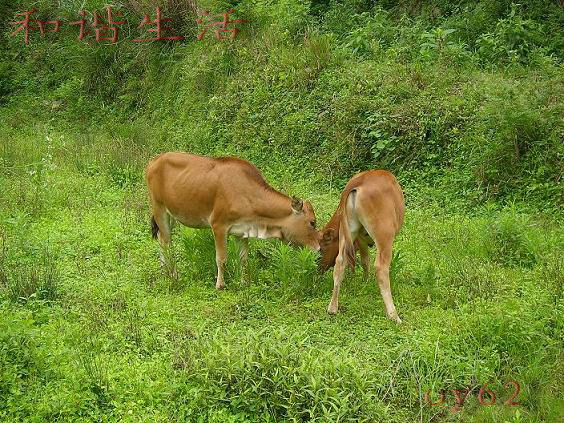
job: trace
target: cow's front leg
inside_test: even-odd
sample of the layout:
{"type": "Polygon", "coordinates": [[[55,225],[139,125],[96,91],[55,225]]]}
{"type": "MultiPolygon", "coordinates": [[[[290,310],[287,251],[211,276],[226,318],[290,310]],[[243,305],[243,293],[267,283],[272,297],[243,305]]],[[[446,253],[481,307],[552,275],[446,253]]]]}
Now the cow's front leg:
{"type": "Polygon", "coordinates": [[[225,288],[224,277],[224,270],[227,257],[227,231],[225,227],[221,226],[212,227],[215,241],[216,257],[217,272],[216,285],[216,289],[220,290],[225,288]]]}
{"type": "Polygon", "coordinates": [[[239,251],[241,270],[241,281],[246,284],[249,280],[249,276],[247,271],[248,269],[248,255],[249,247],[248,238],[237,238],[239,246],[239,251]]]}

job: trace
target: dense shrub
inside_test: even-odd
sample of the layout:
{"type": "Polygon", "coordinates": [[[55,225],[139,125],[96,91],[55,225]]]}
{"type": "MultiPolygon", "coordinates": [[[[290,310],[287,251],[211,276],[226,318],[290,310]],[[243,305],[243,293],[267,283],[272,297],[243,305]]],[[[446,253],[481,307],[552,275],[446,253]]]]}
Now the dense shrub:
{"type": "MultiPolygon", "coordinates": [[[[129,143],[134,142],[131,127],[151,128],[153,135],[144,142],[144,150],[181,149],[210,154],[233,151],[262,165],[283,162],[290,173],[322,179],[330,171],[330,180],[342,184],[353,172],[369,167],[387,167],[404,179],[436,183],[438,177],[447,189],[463,187],[467,202],[492,198],[527,198],[531,194],[544,204],[554,202],[560,161],[558,110],[551,96],[562,85],[555,70],[562,53],[556,41],[559,30],[554,25],[560,12],[555,3],[543,8],[539,2],[521,6],[500,2],[435,2],[423,6],[416,1],[399,4],[356,2],[350,5],[327,2],[302,3],[289,0],[281,3],[243,2],[236,5],[239,16],[249,20],[234,43],[221,43],[211,37],[196,43],[188,30],[186,41],[157,44],[131,42],[135,35],[122,31],[123,41],[113,46],[75,40],[67,25],[61,34],[32,35],[30,47],[24,47],[20,35],[6,39],[11,56],[6,52],[1,71],[6,77],[0,88],[3,103],[15,105],[5,110],[7,120],[17,127],[29,120],[52,117],[50,125],[80,127],[83,132],[98,130],[129,143]],[[535,79],[521,81],[520,69],[490,76],[475,67],[525,66],[539,66],[546,75],[538,84],[535,79]],[[533,84],[534,95],[504,87],[533,84]]],[[[107,167],[110,180],[118,186],[129,185],[143,163],[107,167]]],[[[58,10],[48,2],[37,4],[43,17],[70,19],[78,4],[71,3],[58,10]]],[[[182,29],[189,25],[192,3],[163,2],[163,8],[182,20],[182,29]]],[[[131,26],[149,7],[142,2],[129,2],[121,9],[131,26]]],[[[2,15],[11,19],[24,3],[2,7],[2,15]]],[[[220,10],[226,6],[219,2],[206,2],[196,7],[220,10]]],[[[102,3],[91,1],[84,9],[104,8],[102,3]]],[[[282,166],[275,166],[279,178],[282,166]]]]}

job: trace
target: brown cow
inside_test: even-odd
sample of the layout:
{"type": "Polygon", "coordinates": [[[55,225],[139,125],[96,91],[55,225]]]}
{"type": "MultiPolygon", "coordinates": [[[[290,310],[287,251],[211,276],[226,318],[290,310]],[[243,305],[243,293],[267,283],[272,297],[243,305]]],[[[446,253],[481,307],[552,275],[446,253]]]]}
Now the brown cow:
{"type": "Polygon", "coordinates": [[[270,187],[256,167],[247,161],[235,158],[213,158],[177,152],[170,152],[159,155],[148,164],[145,171],[145,177],[149,190],[153,213],[152,222],[154,239],[158,236],[161,248],[160,260],[163,267],[166,263],[165,254],[170,242],[172,223],[176,220],[189,227],[196,228],[211,227],[215,240],[217,272],[216,289],[224,289],[224,267],[226,260],[227,237],[230,233],[236,236],[240,245],[240,253],[244,276],[248,251],[248,238],[277,238],[293,244],[305,245],[316,251],[319,250],[318,234],[315,228],[315,214],[310,203],[283,194],[270,187]]]}
{"type": "Polygon", "coordinates": [[[335,265],[333,274],[334,284],[331,302],[328,307],[328,313],[335,314],[338,309],[338,294],[347,263],[354,269],[356,248],[360,251],[362,268],[366,279],[368,274],[369,264],[368,245],[374,240],[379,251],[375,262],[376,274],[381,294],[384,301],[388,317],[396,322],[401,323],[394,305],[390,288],[389,271],[392,255],[392,244],[403,223],[405,206],[402,190],[396,179],[390,172],[382,170],[373,170],[360,173],[349,180],[342,193],[338,208],[326,226],[320,231],[321,245],[321,257],[319,263],[319,270],[324,271],[335,265]]]}

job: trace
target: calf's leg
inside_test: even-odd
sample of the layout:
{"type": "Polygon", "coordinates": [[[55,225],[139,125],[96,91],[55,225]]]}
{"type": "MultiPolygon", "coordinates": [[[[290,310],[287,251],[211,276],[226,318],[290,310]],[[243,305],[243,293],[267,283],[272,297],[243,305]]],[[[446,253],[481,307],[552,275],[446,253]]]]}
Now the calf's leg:
{"type": "Polygon", "coordinates": [[[392,320],[399,324],[401,323],[393,301],[390,284],[389,272],[392,256],[392,248],[395,235],[391,225],[386,225],[384,221],[376,225],[371,225],[369,232],[375,241],[378,249],[377,256],[375,262],[376,275],[380,291],[385,305],[387,316],[392,320]]]}
{"type": "Polygon", "coordinates": [[[177,278],[177,270],[170,251],[171,235],[171,229],[172,227],[171,218],[166,210],[166,208],[158,204],[153,204],[153,218],[158,228],[158,233],[157,235],[160,247],[159,259],[162,267],[166,269],[173,277],[177,278]]]}
{"type": "Polygon", "coordinates": [[[216,257],[217,272],[216,285],[216,289],[220,290],[225,288],[224,277],[224,270],[227,257],[227,231],[225,227],[221,226],[213,226],[212,229],[215,241],[216,257]]]}
{"type": "Polygon", "coordinates": [[[357,239],[358,246],[361,259],[361,263],[363,270],[363,280],[365,281],[368,279],[369,275],[370,259],[368,249],[368,245],[363,240],[359,239],[357,239]]]}
{"type": "Polygon", "coordinates": [[[398,315],[393,300],[390,285],[389,271],[392,257],[392,248],[395,236],[397,232],[397,217],[394,205],[389,201],[384,198],[379,202],[370,201],[369,197],[364,201],[360,201],[359,212],[361,223],[372,239],[376,242],[377,254],[375,261],[376,276],[381,295],[386,309],[387,316],[392,320],[399,324],[401,320],[398,315]]]}
{"type": "Polygon", "coordinates": [[[333,274],[334,287],[333,288],[332,297],[327,310],[329,314],[333,315],[337,313],[338,309],[338,299],[340,288],[344,275],[346,267],[345,250],[345,244],[344,237],[340,237],[339,242],[339,252],[336,258],[333,274]]]}

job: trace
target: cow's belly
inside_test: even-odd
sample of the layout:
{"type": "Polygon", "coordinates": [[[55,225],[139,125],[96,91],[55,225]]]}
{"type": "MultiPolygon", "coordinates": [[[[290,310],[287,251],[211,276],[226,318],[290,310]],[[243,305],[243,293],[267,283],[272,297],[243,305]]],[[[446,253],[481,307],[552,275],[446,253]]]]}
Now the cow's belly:
{"type": "Polygon", "coordinates": [[[208,220],[204,216],[190,215],[182,213],[177,213],[179,212],[174,213],[167,209],[167,212],[177,221],[188,227],[195,228],[205,228],[210,226],[208,220]]]}
{"type": "Polygon", "coordinates": [[[277,238],[281,238],[282,236],[280,229],[269,227],[263,224],[245,223],[239,223],[232,225],[229,231],[230,234],[243,238],[256,238],[260,239],[277,238]]]}

